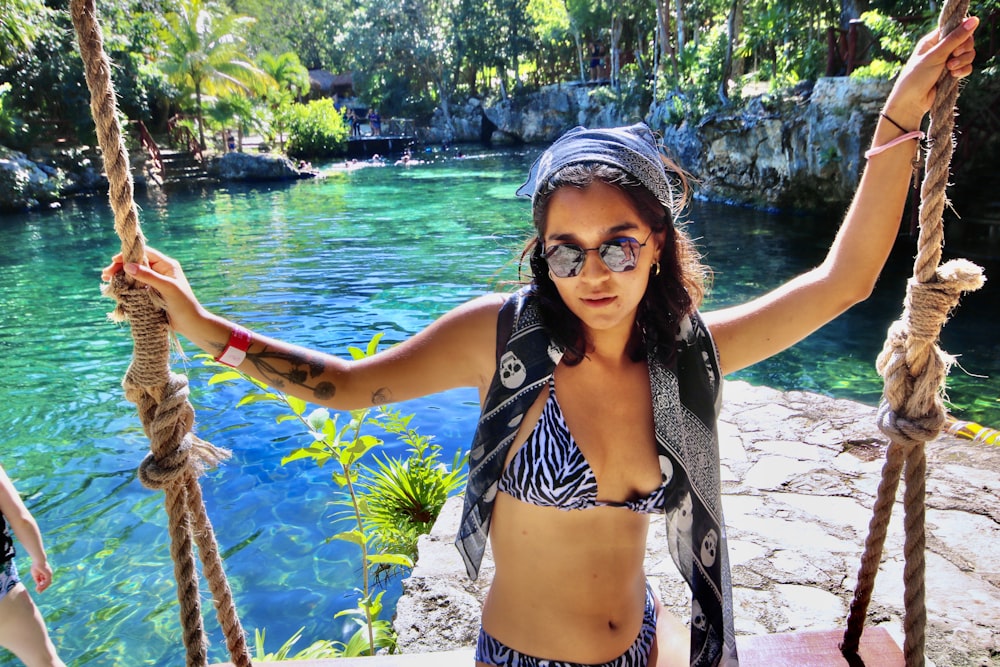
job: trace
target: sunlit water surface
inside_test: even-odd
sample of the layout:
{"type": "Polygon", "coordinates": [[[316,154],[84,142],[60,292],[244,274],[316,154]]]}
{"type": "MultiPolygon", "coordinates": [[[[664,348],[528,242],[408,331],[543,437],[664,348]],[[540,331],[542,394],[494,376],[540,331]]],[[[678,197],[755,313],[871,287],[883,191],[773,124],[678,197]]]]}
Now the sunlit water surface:
{"type": "MultiPolygon", "coordinates": [[[[124,400],[120,383],[132,355],[129,331],[106,321],[111,302],[99,295],[98,270],[118,247],[107,204],[102,197],[68,203],[59,211],[0,217],[0,335],[5,381],[0,387],[0,420],[5,426],[2,460],[42,527],[55,573],[54,586],[36,597],[64,659],[71,665],[179,665],[183,652],[162,495],[141,487],[134,470],[148,447],[133,405],[124,400]]],[[[330,172],[327,178],[281,185],[233,186],[170,192],[155,199],[139,197],[143,230],[152,244],[180,258],[205,305],[262,332],[340,354],[382,332],[387,344],[403,340],[452,307],[517,275],[514,258],[528,231],[529,204],[512,196],[534,154],[492,153],[458,159],[429,156],[426,164],[330,172]]],[[[233,408],[244,388],[207,387],[210,371],[195,360],[178,359],[174,367],[189,374],[199,435],[234,452],[231,461],[203,477],[204,498],[215,528],[245,629],[265,629],[272,652],[301,626],[306,628],[300,647],[320,638],[346,639],[355,629],[351,621],[333,615],[354,606],[360,568],[353,545],[327,540],[335,531],[330,503],[338,494],[328,472],[304,461],[281,467],[280,458],[303,440],[292,424],[275,425],[273,412],[260,407],[233,408]]],[[[782,216],[697,202],[690,210],[691,227],[716,275],[708,308],[757,295],[821,260],[841,211],[831,211],[828,218],[782,216]]],[[[890,322],[899,316],[906,277],[911,273],[912,242],[900,242],[874,296],[792,350],[737,376],[758,384],[815,391],[876,404],[882,385],[872,365],[890,322]]],[[[954,411],[962,417],[1000,426],[997,375],[1000,371],[1000,339],[994,334],[999,292],[991,282],[982,292],[968,296],[945,329],[941,347],[962,356],[948,383],[954,411]]],[[[457,390],[404,404],[419,431],[436,436],[448,459],[470,441],[478,411],[474,390],[457,390]]],[[[229,659],[202,582],[212,661],[229,659]]],[[[385,597],[391,608],[400,592],[395,581],[385,597]]],[[[1,654],[0,665],[15,664],[8,654],[1,654]]]]}

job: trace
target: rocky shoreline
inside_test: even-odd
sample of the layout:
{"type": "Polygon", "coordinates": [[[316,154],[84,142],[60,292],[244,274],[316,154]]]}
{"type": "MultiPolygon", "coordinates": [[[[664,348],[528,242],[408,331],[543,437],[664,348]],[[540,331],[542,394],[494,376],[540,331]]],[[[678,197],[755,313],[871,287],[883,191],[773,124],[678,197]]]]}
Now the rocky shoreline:
{"type": "MultiPolygon", "coordinates": [[[[0,213],[21,212],[56,206],[63,200],[78,195],[104,193],[108,192],[108,180],[103,171],[103,160],[98,150],[88,147],[36,150],[29,155],[0,146],[0,213]]],[[[275,182],[295,180],[315,177],[317,173],[310,168],[300,168],[285,156],[271,153],[258,154],[232,152],[206,156],[201,173],[216,182],[275,182]]],[[[132,176],[136,189],[160,187],[162,183],[152,162],[141,153],[130,155],[132,176]]]]}
{"type": "MultiPolygon", "coordinates": [[[[873,407],[803,392],[783,392],[730,380],[725,386],[720,428],[723,494],[732,564],[737,635],[756,635],[795,631],[843,629],[851,599],[888,441],[876,428],[873,407]]],[[[942,436],[927,444],[928,469],[926,511],[926,652],[929,664],[941,667],[1000,667],[1000,448],[942,436]]],[[[418,563],[405,584],[394,622],[403,654],[473,647],[478,633],[480,609],[494,569],[488,552],[478,581],[470,581],[453,543],[462,500],[450,499],[430,535],[421,538],[418,563]]],[[[902,505],[896,503],[866,625],[885,627],[899,646],[903,646],[903,546],[902,505]]],[[[683,620],[690,615],[689,595],[665,547],[665,525],[653,517],[646,560],[646,570],[665,607],[683,620]]]]}

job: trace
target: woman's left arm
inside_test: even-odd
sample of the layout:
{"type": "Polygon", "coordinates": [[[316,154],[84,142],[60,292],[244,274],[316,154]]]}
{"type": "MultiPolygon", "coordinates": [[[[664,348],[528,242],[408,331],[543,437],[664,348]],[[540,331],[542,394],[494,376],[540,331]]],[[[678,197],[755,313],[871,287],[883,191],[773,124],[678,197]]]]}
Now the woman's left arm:
{"type": "MultiPolygon", "coordinates": [[[[723,373],[731,373],[769,357],[796,343],[852,306],[869,297],[896,238],[912,175],[912,166],[917,140],[911,137],[870,156],[847,214],[824,262],[767,294],[744,304],[708,313],[704,317],[719,348],[723,373]]],[[[970,16],[955,30],[943,38],[935,31],[921,39],[899,76],[885,104],[874,134],[872,148],[883,147],[904,135],[904,130],[917,130],[932,104],[941,73],[946,70],[955,78],[970,75],[975,54],[973,35],[979,19],[970,16]]]]}
{"type": "Polygon", "coordinates": [[[2,466],[0,466],[0,509],[18,540],[31,557],[31,572],[38,592],[44,591],[51,583],[52,573],[43,544],[42,536],[36,521],[23,502],[13,483],[7,475],[2,466]]]}

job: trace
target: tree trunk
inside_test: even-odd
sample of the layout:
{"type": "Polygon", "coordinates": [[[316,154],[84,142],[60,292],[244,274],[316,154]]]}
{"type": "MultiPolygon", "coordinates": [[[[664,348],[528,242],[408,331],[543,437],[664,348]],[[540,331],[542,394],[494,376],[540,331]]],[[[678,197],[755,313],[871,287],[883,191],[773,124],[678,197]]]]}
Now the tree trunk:
{"type": "Polygon", "coordinates": [[[727,20],[727,40],[726,51],[718,88],[718,97],[724,106],[728,106],[730,102],[728,91],[728,84],[732,74],[734,45],[738,37],[737,28],[737,14],[741,12],[741,4],[740,0],[733,0],[729,12],[727,20]]]}
{"type": "Polygon", "coordinates": [[[676,0],[676,30],[677,38],[676,43],[677,47],[676,49],[679,54],[684,52],[686,42],[685,37],[685,23],[684,0],[676,0]]]}
{"type": "Polygon", "coordinates": [[[611,85],[617,90],[619,89],[620,69],[620,51],[619,44],[623,29],[623,21],[617,12],[612,16],[612,21],[610,35],[610,43],[611,69],[610,73],[611,85]]]}
{"type": "Polygon", "coordinates": [[[671,0],[657,0],[657,36],[659,41],[658,58],[656,69],[658,75],[665,71],[667,58],[670,62],[674,79],[678,76],[677,54],[673,46],[673,37],[671,29],[671,0]]]}
{"type": "Polygon", "coordinates": [[[580,83],[585,84],[587,80],[586,65],[584,59],[584,54],[580,31],[578,29],[571,21],[571,28],[572,34],[576,48],[578,59],[580,75],[580,83]]]}
{"type": "Polygon", "coordinates": [[[437,73],[437,82],[439,98],[440,99],[439,106],[442,112],[447,130],[449,134],[448,141],[454,140],[455,132],[452,117],[450,111],[450,91],[447,82],[448,78],[440,67],[437,73]]]}
{"type": "Polygon", "coordinates": [[[205,151],[207,147],[205,140],[201,90],[200,82],[195,85],[196,105],[197,120],[199,133],[199,146],[202,151],[205,151]]]}
{"type": "MultiPolygon", "coordinates": [[[[730,48],[735,49],[736,44],[739,44],[745,21],[745,16],[743,2],[740,2],[737,9],[732,32],[730,48]]],[[[745,58],[732,53],[732,63],[731,78],[738,81],[745,73],[745,58]]]]}

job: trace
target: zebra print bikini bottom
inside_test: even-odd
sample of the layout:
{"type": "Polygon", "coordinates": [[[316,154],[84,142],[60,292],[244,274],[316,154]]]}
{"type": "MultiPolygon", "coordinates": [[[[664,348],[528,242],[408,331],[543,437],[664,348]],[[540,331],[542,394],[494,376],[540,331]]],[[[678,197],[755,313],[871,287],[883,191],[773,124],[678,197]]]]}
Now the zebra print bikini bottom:
{"type": "Polygon", "coordinates": [[[478,638],[475,659],[480,662],[497,667],[646,667],[656,630],[656,618],[654,594],[648,582],[643,622],[636,640],[622,655],[610,661],[596,665],[586,665],[579,663],[538,658],[521,653],[503,644],[488,634],[481,628],[478,638]]]}

